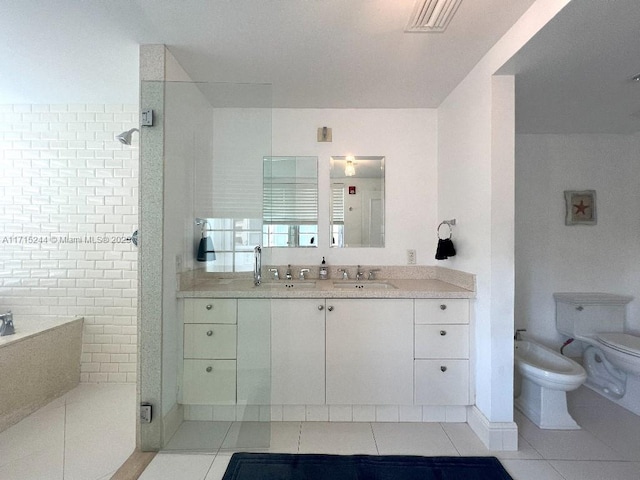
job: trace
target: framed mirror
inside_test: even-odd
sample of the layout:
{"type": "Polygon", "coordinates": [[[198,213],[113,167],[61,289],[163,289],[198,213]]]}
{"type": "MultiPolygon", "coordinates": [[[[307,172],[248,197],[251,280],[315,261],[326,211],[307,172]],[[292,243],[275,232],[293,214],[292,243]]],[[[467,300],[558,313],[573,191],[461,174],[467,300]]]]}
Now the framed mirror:
{"type": "Polygon", "coordinates": [[[263,158],[263,247],[316,247],[318,236],[318,180],[317,157],[285,156],[270,156],[263,158]]]}
{"type": "Polygon", "coordinates": [[[384,170],[385,156],[331,156],[330,179],[331,190],[330,203],[330,231],[331,247],[339,248],[350,247],[384,247],[385,237],[385,203],[384,199],[385,185],[385,175],[384,170]]]}

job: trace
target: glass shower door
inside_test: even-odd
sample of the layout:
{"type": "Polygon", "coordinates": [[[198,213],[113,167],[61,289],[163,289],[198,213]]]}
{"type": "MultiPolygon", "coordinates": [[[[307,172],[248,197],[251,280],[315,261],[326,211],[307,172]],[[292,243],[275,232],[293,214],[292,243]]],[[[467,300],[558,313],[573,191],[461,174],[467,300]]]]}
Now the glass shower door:
{"type": "Polygon", "coordinates": [[[262,241],[262,160],[271,153],[271,87],[266,85],[177,82],[166,82],[164,122],[165,175],[163,259],[165,274],[175,275],[174,290],[165,288],[163,306],[163,356],[162,375],[163,409],[168,416],[177,411],[177,429],[167,429],[162,448],[168,451],[191,451],[208,452],[265,449],[271,444],[271,390],[270,365],[271,311],[269,299],[240,298],[232,293],[220,294],[217,287],[222,285],[228,293],[253,287],[254,247],[262,241]]]}

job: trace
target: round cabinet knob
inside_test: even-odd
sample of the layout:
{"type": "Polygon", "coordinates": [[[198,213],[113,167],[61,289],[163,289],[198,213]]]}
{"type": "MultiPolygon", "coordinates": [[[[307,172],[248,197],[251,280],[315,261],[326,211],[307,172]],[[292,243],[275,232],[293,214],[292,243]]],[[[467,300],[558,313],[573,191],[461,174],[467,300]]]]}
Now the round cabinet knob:
{"type": "Polygon", "coordinates": [[[584,309],[584,307],[583,306],[580,306],[576,307],[576,310],[579,311],[583,311],[584,309]]]}
{"type": "Polygon", "coordinates": [[[328,308],[327,306],[328,311],[333,311],[334,307],[333,306],[329,306],[328,308]]]}
{"type": "Polygon", "coordinates": [[[206,334],[207,336],[211,336],[213,335],[213,331],[211,330],[207,331],[206,334]]]}
{"type": "Polygon", "coordinates": [[[441,372],[446,372],[447,368],[446,366],[441,366],[440,368],[441,372]]]}
{"type": "Polygon", "coordinates": [[[447,305],[445,304],[441,304],[440,307],[441,310],[445,310],[447,309],[447,305]]]}
{"type": "Polygon", "coordinates": [[[442,336],[444,336],[448,333],[444,330],[440,330],[440,335],[442,336]]]}
{"type": "Polygon", "coordinates": [[[213,369],[211,368],[213,367],[209,366],[206,368],[206,372],[210,373],[213,369]]]}
{"type": "Polygon", "coordinates": [[[318,305],[318,310],[321,311],[325,308],[324,307],[323,305],[318,305]]]}
{"type": "Polygon", "coordinates": [[[214,307],[213,306],[212,304],[208,304],[207,306],[206,304],[206,309],[209,310],[210,310],[214,307]]]}

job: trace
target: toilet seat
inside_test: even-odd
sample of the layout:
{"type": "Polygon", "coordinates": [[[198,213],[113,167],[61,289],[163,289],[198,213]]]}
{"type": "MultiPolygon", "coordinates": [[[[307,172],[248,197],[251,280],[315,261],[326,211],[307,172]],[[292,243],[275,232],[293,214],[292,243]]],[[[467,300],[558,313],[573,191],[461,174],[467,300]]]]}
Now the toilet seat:
{"type": "Polygon", "coordinates": [[[625,354],[640,358],[640,337],[623,333],[601,333],[596,335],[597,341],[608,347],[625,354]]]}

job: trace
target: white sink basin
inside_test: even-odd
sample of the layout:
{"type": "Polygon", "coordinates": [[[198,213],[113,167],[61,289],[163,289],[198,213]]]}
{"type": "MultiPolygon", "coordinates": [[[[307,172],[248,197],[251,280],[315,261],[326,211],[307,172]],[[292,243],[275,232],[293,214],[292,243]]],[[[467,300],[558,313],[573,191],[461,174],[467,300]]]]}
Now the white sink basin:
{"type": "Polygon", "coordinates": [[[352,281],[334,281],[333,284],[334,288],[345,289],[393,289],[397,288],[392,284],[387,282],[373,281],[360,281],[356,282],[352,281]]]}
{"type": "Polygon", "coordinates": [[[269,288],[273,288],[302,289],[315,288],[317,282],[313,281],[298,281],[290,280],[292,281],[283,280],[285,281],[271,282],[262,282],[261,285],[269,288]]]}

